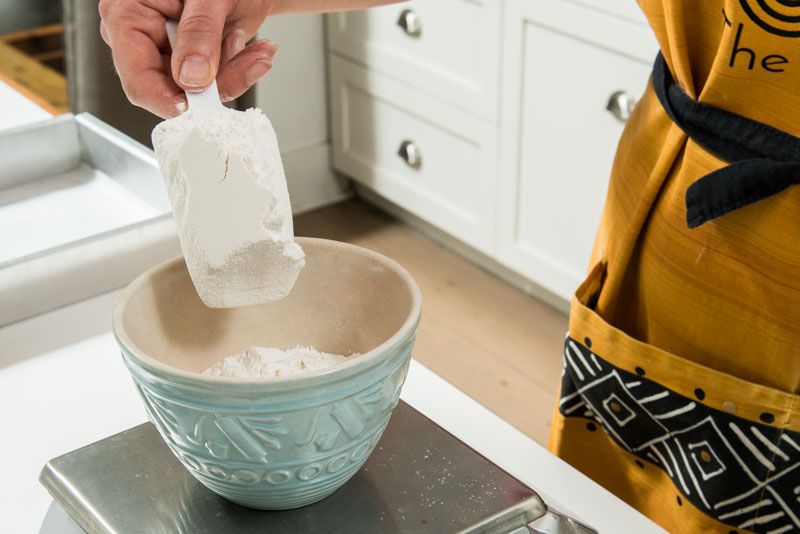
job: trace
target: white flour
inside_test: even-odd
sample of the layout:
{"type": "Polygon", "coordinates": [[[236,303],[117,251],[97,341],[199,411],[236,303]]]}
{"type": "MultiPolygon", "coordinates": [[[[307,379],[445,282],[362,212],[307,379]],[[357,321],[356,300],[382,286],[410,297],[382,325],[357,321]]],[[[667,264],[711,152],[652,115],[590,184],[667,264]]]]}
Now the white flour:
{"type": "MultiPolygon", "coordinates": [[[[279,377],[329,367],[346,361],[350,357],[320,352],[310,347],[296,347],[285,351],[280,349],[260,347],[252,347],[246,351],[229,357],[205,370],[202,374],[208,376],[246,378],[279,377]]],[[[358,356],[358,353],[350,356],[358,356]]]]}
{"type": "Polygon", "coordinates": [[[282,299],[289,293],[304,265],[304,253],[294,239],[290,202],[276,137],[270,122],[260,110],[252,109],[242,112],[224,109],[210,111],[188,111],[177,117],[163,122],[154,129],[152,137],[155,150],[169,194],[182,248],[192,280],[203,302],[209,307],[234,307],[282,299]]]}

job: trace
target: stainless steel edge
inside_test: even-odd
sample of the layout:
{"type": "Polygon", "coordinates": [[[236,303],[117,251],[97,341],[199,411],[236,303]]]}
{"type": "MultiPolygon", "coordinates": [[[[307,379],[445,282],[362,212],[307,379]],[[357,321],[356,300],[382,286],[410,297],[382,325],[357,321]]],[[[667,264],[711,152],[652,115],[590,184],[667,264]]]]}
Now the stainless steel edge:
{"type": "Polygon", "coordinates": [[[66,172],[83,163],[104,173],[154,208],[154,215],[131,224],[116,227],[65,243],[35,251],[0,262],[0,283],[4,297],[0,302],[0,325],[12,323],[125,285],[147,268],[181,252],[168,199],[155,157],[150,149],[86,112],[78,115],[67,114],[0,132],[0,189],[10,188],[66,172]]]}
{"type": "Polygon", "coordinates": [[[55,175],[71,170],[80,163],[81,152],[76,132],[77,124],[72,114],[63,114],[53,118],[8,129],[0,132],[0,161],[3,172],[0,172],[0,188],[8,188],[38,179],[42,176],[55,175]],[[40,150],[40,146],[48,146],[49,150],[40,150]]]}
{"type": "Polygon", "coordinates": [[[531,522],[527,526],[527,532],[534,534],[599,534],[596,530],[565,513],[563,513],[551,507],[547,511],[547,513],[531,522]]]}
{"type": "Polygon", "coordinates": [[[125,133],[104,122],[86,111],[75,115],[76,122],[85,129],[96,133],[115,145],[122,146],[129,152],[152,166],[157,167],[158,163],[154,153],[151,149],[125,133]]]}
{"type": "Polygon", "coordinates": [[[101,528],[98,522],[98,518],[93,516],[91,513],[92,508],[81,502],[79,495],[74,492],[55,469],[51,461],[46,464],[42,469],[39,476],[40,483],[44,486],[55,501],[70,517],[83,530],[88,534],[106,534],[111,531],[101,528]]]}
{"type": "Polygon", "coordinates": [[[468,529],[462,531],[458,534],[507,534],[522,525],[530,523],[542,517],[547,514],[547,507],[543,500],[537,495],[534,495],[529,498],[508,509],[503,510],[468,529]]]}

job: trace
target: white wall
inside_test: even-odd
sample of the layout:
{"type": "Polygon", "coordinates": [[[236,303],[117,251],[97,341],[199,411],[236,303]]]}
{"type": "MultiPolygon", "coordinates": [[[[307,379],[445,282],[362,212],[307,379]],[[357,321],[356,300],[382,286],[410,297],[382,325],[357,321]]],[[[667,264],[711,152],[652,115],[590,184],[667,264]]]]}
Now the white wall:
{"type": "Polygon", "coordinates": [[[286,15],[267,19],[258,35],[276,42],[279,46],[272,71],[256,85],[256,105],[262,109],[273,123],[281,149],[294,213],[303,212],[341,199],[348,195],[346,188],[333,173],[329,161],[330,146],[328,133],[324,28],[322,15],[286,15]]]}

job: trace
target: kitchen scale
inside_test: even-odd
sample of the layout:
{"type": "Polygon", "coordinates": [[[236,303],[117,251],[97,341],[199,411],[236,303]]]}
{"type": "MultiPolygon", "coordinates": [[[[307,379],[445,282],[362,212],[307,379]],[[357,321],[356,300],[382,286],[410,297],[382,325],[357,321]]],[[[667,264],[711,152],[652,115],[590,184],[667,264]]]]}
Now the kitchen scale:
{"type": "Polygon", "coordinates": [[[141,425],[51,460],[43,469],[39,478],[58,504],[88,533],[168,532],[173,533],[361,533],[535,533],[595,532],[586,526],[549,508],[536,492],[488,460],[401,400],[378,446],[358,473],[334,494],[313,505],[289,511],[260,511],[241,507],[218,496],[196,481],[173,455],[150,422],[141,425]]]}

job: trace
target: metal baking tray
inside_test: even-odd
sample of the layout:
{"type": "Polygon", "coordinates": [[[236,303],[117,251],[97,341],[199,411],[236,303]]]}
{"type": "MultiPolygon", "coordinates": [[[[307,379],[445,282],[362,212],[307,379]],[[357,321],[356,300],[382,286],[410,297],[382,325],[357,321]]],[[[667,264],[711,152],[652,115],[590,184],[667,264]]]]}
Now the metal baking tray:
{"type": "Polygon", "coordinates": [[[0,326],[41,313],[123,286],[148,267],[181,252],[170,213],[170,206],[153,151],[89,114],[78,115],[66,114],[44,121],[0,132],[0,326]]]}
{"type": "Polygon", "coordinates": [[[330,497],[304,508],[275,512],[253,510],[236,505],[218,496],[200,484],[176,459],[149,422],[52,460],[42,470],[40,480],[56,501],[82,529],[89,533],[154,532],[187,533],[339,533],[509,533],[530,532],[526,525],[546,514],[548,508],[536,492],[476,452],[401,400],[378,446],[358,473],[330,497]]]}

